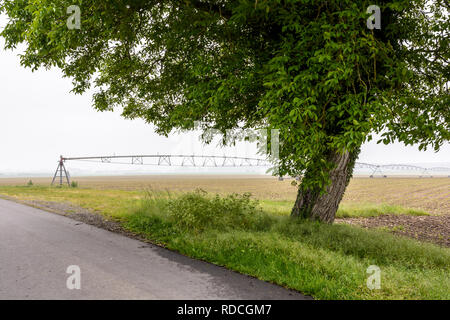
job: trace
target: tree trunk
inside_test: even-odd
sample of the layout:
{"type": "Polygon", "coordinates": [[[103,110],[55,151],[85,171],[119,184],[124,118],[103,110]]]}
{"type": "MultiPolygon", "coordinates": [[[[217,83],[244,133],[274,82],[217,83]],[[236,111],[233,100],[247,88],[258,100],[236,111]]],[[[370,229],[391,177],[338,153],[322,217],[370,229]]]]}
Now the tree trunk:
{"type": "Polygon", "coordinates": [[[331,181],[327,188],[325,193],[321,194],[320,190],[312,189],[309,187],[305,187],[303,182],[315,173],[307,170],[302,180],[302,184],[300,185],[296,201],[292,210],[291,217],[305,218],[313,220],[317,220],[328,223],[333,223],[339,204],[343,197],[346,188],[352,176],[355,162],[359,154],[359,149],[352,152],[345,151],[343,154],[332,150],[325,156],[326,160],[334,164],[334,166],[329,173],[331,181]]]}

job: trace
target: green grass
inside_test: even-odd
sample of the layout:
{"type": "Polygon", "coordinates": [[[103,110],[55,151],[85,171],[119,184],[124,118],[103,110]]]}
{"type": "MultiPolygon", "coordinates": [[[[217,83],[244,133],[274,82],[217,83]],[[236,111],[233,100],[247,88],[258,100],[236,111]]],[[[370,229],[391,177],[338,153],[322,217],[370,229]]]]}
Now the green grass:
{"type": "Polygon", "coordinates": [[[129,214],[130,208],[134,206],[138,200],[145,197],[145,192],[140,191],[107,190],[79,188],[57,187],[35,186],[0,186],[0,196],[1,194],[21,200],[35,200],[61,202],[68,202],[81,207],[92,210],[105,216],[118,219],[122,216],[129,214]]]}
{"type": "Polygon", "coordinates": [[[406,215],[419,216],[430,215],[426,211],[418,209],[408,208],[396,205],[391,205],[382,203],[380,204],[363,203],[357,204],[353,203],[351,204],[341,204],[337,213],[337,217],[341,218],[358,217],[374,217],[388,214],[399,215],[406,215]]]}
{"type": "Polygon", "coordinates": [[[150,239],[189,256],[208,261],[269,281],[310,294],[319,299],[450,299],[450,281],[448,277],[448,271],[450,267],[450,250],[404,238],[397,237],[381,231],[370,231],[346,225],[328,225],[315,222],[293,220],[286,216],[275,216],[264,212],[254,203],[244,196],[232,196],[224,198],[209,197],[200,193],[190,193],[173,199],[154,196],[144,199],[125,223],[126,228],[145,235],[150,239]],[[382,290],[369,290],[366,285],[367,276],[366,269],[371,265],[380,266],[382,273],[382,290]]]}
{"type": "Polygon", "coordinates": [[[317,299],[450,299],[450,249],[440,247],[393,235],[380,230],[368,230],[343,224],[329,225],[307,221],[293,220],[284,213],[274,214],[278,205],[266,201],[260,206],[246,195],[222,197],[208,195],[201,192],[178,195],[160,192],[142,192],[132,191],[31,187],[0,187],[0,194],[6,194],[22,199],[37,199],[49,201],[69,201],[77,205],[92,209],[120,221],[125,228],[142,235],[155,242],[189,256],[207,261],[300,291],[317,299]],[[369,290],[366,285],[367,277],[366,270],[371,264],[381,267],[381,290],[369,290]]]}
{"type": "MultiPolygon", "coordinates": [[[[352,204],[341,203],[336,216],[337,218],[362,217],[374,217],[388,214],[399,215],[408,215],[419,216],[430,215],[426,211],[418,209],[407,208],[397,205],[393,205],[382,203],[350,203],[352,204]]],[[[267,212],[276,215],[289,215],[292,208],[292,201],[285,201],[262,200],[261,203],[262,208],[267,212]]]]}

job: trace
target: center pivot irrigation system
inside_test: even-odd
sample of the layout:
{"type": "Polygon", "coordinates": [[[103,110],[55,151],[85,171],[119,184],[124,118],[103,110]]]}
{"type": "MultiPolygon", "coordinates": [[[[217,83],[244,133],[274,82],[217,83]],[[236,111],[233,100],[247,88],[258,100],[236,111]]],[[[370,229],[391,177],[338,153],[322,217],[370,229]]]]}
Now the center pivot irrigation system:
{"type": "MultiPolygon", "coordinates": [[[[65,161],[80,161],[100,163],[123,164],[161,166],[199,167],[269,167],[273,164],[267,159],[263,159],[244,157],[220,156],[196,155],[168,155],[170,154],[158,155],[134,155],[112,156],[78,157],[65,157],[61,156],[58,162],[58,166],[52,181],[52,186],[58,179],[60,185],[66,184],[70,186],[70,175],[65,166],[65,161]],[[153,163],[143,163],[146,158],[157,160],[153,163]],[[121,162],[113,161],[113,159],[128,160],[127,162],[121,162]]],[[[412,165],[400,164],[379,165],[373,164],[356,162],[355,169],[367,169],[372,170],[370,176],[371,178],[378,174],[382,177],[388,177],[383,174],[383,170],[413,171],[418,173],[420,177],[425,176],[432,177],[432,172],[450,172],[450,168],[441,167],[427,168],[412,165]]]]}
{"type": "Polygon", "coordinates": [[[169,166],[192,167],[268,167],[271,165],[269,161],[265,159],[252,158],[246,157],[220,156],[196,155],[172,155],[166,154],[162,155],[156,154],[158,155],[135,155],[113,156],[78,157],[71,157],[69,158],[61,156],[59,161],[58,166],[52,181],[52,186],[58,179],[60,185],[66,184],[70,185],[70,176],[64,164],[67,161],[80,161],[101,163],[122,164],[144,165],[157,166],[169,166]],[[152,163],[143,163],[146,158],[157,160],[152,163]],[[112,161],[115,159],[124,160],[129,160],[126,162],[112,161]]]}

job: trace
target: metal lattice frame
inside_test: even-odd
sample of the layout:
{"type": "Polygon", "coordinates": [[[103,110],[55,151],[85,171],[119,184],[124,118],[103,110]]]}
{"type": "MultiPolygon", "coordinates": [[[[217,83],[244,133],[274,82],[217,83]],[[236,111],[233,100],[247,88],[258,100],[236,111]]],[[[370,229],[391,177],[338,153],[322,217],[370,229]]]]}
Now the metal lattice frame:
{"type": "MultiPolygon", "coordinates": [[[[58,166],[52,181],[52,186],[58,178],[60,186],[66,183],[70,186],[70,176],[64,164],[67,161],[83,161],[116,164],[148,165],[157,166],[203,167],[269,167],[273,164],[267,159],[245,157],[221,156],[195,155],[183,155],[157,154],[155,155],[134,155],[112,156],[73,157],[65,157],[61,156],[58,162],[58,166]],[[145,163],[145,159],[156,159],[157,163],[145,163]],[[119,160],[128,158],[128,162],[113,162],[115,159],[119,160]]],[[[420,177],[425,176],[432,177],[431,172],[450,172],[450,168],[439,167],[431,168],[426,168],[412,165],[402,164],[397,164],[379,165],[367,163],[356,162],[355,169],[368,169],[372,170],[370,177],[374,177],[378,174],[383,177],[387,177],[382,170],[397,170],[420,171],[420,177]]]]}
{"type": "Polygon", "coordinates": [[[58,163],[58,166],[55,173],[52,181],[52,185],[54,185],[55,182],[58,177],[59,177],[59,184],[61,187],[66,182],[69,187],[70,185],[70,178],[69,174],[64,165],[65,160],[62,155],[58,163]],[[65,182],[64,183],[64,178],[65,180],[65,182]]]}

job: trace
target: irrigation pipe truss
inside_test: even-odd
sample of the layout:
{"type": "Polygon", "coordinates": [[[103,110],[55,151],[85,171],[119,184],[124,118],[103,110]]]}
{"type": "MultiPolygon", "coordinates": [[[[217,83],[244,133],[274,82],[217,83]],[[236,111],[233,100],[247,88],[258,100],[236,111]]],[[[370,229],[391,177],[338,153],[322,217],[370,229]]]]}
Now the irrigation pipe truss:
{"type": "MultiPolygon", "coordinates": [[[[70,185],[70,176],[65,166],[65,161],[80,161],[100,163],[141,165],[156,166],[204,167],[268,167],[272,166],[271,162],[266,159],[246,157],[231,156],[197,155],[188,155],[154,154],[152,155],[134,155],[75,157],[65,157],[61,156],[58,162],[58,167],[52,181],[53,185],[58,178],[61,186],[64,182],[70,185]],[[143,159],[156,159],[155,163],[145,163],[143,159]],[[119,162],[113,160],[124,160],[127,159],[127,162],[119,162]]],[[[420,176],[432,176],[431,172],[450,172],[450,168],[440,167],[427,168],[413,165],[401,164],[395,164],[381,165],[366,163],[356,162],[355,169],[367,169],[372,170],[370,176],[373,177],[377,174],[384,177],[383,170],[413,171],[418,172],[420,176]]]]}

